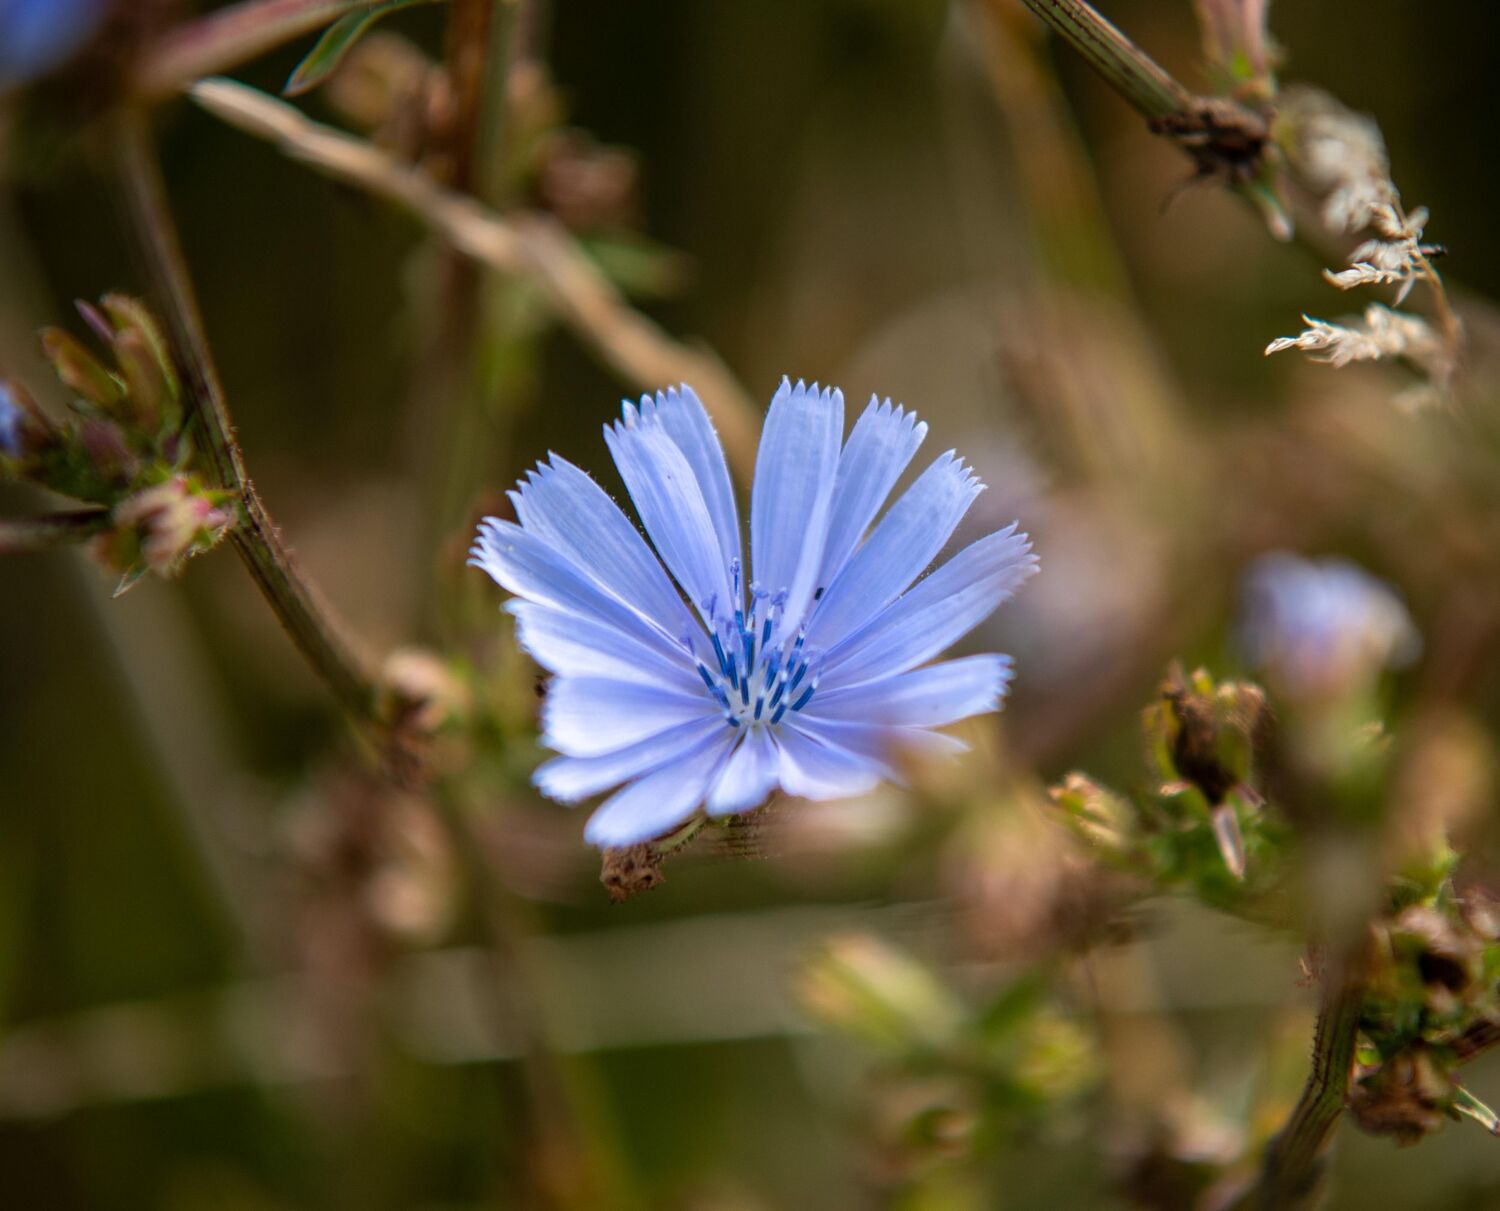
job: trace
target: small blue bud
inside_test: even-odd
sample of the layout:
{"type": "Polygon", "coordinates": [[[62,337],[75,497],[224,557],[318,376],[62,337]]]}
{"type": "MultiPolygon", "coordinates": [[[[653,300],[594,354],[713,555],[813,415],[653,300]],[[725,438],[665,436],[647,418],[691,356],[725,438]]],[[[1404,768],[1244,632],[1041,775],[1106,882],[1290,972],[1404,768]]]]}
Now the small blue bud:
{"type": "Polygon", "coordinates": [[[25,414],[12,389],[8,384],[0,382],[0,453],[13,458],[19,458],[22,454],[22,428],[25,418],[25,414]]]}

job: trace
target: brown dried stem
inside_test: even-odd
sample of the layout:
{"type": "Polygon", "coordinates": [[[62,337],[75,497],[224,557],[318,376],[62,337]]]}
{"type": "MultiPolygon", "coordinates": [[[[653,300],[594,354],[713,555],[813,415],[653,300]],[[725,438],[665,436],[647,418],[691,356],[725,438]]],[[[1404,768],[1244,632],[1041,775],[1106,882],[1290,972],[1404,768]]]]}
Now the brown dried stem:
{"type": "Polygon", "coordinates": [[[646,316],[635,310],[559,224],[544,215],[501,216],[472,198],[440,186],[428,176],[360,140],[310,120],[292,106],[230,80],[202,80],[190,90],[194,100],[227,123],[272,142],[289,155],[334,178],[399,203],[434,228],[458,250],[497,271],[525,276],[540,290],[561,319],[607,365],[639,388],[650,390],[678,382],[692,383],[713,416],[731,461],[742,474],[752,471],[759,411],[743,387],[712,352],[677,341],[646,316]]]}

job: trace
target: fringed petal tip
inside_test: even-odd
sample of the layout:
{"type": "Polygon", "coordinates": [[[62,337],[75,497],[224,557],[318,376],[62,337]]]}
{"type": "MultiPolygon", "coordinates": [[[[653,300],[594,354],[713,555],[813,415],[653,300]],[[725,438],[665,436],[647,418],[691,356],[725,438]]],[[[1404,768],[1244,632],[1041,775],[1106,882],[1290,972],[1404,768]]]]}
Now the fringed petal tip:
{"type": "Polygon", "coordinates": [[[777,391],[773,397],[771,406],[775,407],[778,402],[794,395],[817,399],[825,403],[843,406],[844,396],[841,388],[830,386],[822,386],[816,379],[810,384],[800,378],[793,382],[788,375],[783,375],[777,391]]]}

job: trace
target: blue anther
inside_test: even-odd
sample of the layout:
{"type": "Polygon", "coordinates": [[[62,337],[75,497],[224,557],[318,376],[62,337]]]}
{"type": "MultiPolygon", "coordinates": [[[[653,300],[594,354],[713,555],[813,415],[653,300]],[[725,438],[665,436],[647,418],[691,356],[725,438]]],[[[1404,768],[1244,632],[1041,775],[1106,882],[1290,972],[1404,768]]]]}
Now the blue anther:
{"type": "Polygon", "coordinates": [[[770,724],[774,725],[779,723],[787,710],[787,705],[784,701],[780,706],[776,708],[770,720],[770,724]]]}
{"type": "Polygon", "coordinates": [[[792,704],[791,708],[794,712],[799,711],[806,705],[813,695],[816,688],[815,684],[810,684],[803,692],[796,702],[792,704]]]}
{"type": "Polygon", "coordinates": [[[757,695],[757,699],[754,711],[754,719],[758,721],[761,717],[766,700],[764,694],[757,695]]]}
{"type": "Polygon", "coordinates": [[[721,671],[727,676],[731,675],[726,655],[717,633],[711,633],[711,639],[721,671]]]}

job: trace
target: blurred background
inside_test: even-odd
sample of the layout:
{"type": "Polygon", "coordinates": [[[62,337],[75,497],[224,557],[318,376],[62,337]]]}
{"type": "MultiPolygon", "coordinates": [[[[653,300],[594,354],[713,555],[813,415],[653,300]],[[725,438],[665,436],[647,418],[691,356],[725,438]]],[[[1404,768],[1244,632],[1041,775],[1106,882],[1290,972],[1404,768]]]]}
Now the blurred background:
{"type": "MultiPolygon", "coordinates": [[[[1406,205],[1424,204],[1470,338],[1465,389],[1453,406],[1409,416],[1390,404],[1409,376],[1385,363],[1334,370],[1262,348],[1315,317],[1360,310],[1318,276],[1335,258],[1271,239],[1253,209],[1214,185],[1188,186],[1190,165],[1018,5],[910,0],[767,0],[759,5],[555,0],[530,5],[493,152],[472,174],[492,205],[549,210],[663,329],[714,349],[760,402],[786,373],[904,402],[931,424],[930,451],[958,448],[990,484],[960,538],[1017,519],[1034,537],[1043,570],[971,645],[1015,654],[1019,680],[1003,715],[964,730],[976,754],[855,804],[781,805],[666,862],[659,890],[612,905],[575,812],[530,793],[537,674],[510,646],[493,585],[462,564],[473,521],[549,448],[619,489],[599,429],[631,392],[517,279],[467,268],[407,212],[321,175],[179,97],[154,114],[165,179],[252,477],[303,566],[373,653],[408,647],[411,675],[448,687],[475,725],[435,740],[475,846],[463,852],[426,803],[386,785],[227,547],[112,600],[114,579],[77,550],[8,557],[0,568],[0,1161],[7,1207],[221,1209],[617,1206],[698,1209],[1193,1206],[1201,1174],[1272,1130],[1301,1083],[1314,1011],[1297,938],[1174,898],[1122,891],[1047,816],[1042,788],[1077,768],[1125,790],[1148,784],[1139,720],[1170,660],[1248,675],[1236,623],[1244,568],[1272,548],[1350,558],[1396,588],[1424,642],[1420,660],[1379,683],[1384,719],[1442,743],[1476,880],[1493,868],[1490,784],[1500,706],[1500,381],[1492,372],[1499,275],[1492,70],[1500,10],[1459,0],[1320,0],[1272,10],[1288,79],[1311,81],[1379,120],[1406,205]],[[1006,1041],[978,1079],[938,1045],[915,1052],[863,997],[938,1021],[979,1004],[1006,1041]]],[[[83,62],[0,103],[0,363],[48,408],[64,403],[33,337],[44,323],[80,330],[71,300],[149,286],[126,237],[83,62]]],[[[1500,1208],[1500,1144],[1463,1122],[1409,1150],[1341,1126],[1329,1207],[1500,1208]]],[[[443,58],[445,7],[418,5],[387,17],[326,85],[295,101],[309,116],[421,158],[391,85],[443,58]]],[[[1209,86],[1191,5],[1118,0],[1107,13],[1191,87],[1209,86]]],[[[308,36],[233,70],[274,95],[313,43],[308,36]]],[[[1500,1070],[1480,1062],[1466,1078],[1479,1097],[1500,1097],[1500,1070]]],[[[0,483],[4,511],[37,510],[37,492],[0,483]]]]}

